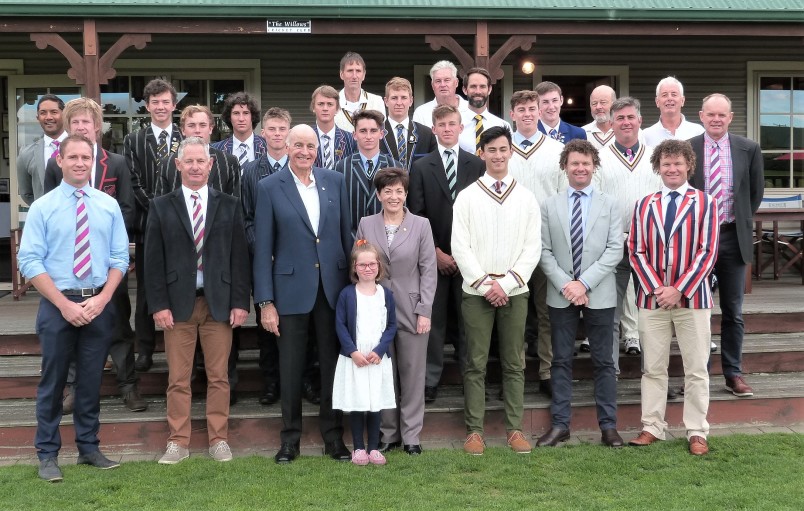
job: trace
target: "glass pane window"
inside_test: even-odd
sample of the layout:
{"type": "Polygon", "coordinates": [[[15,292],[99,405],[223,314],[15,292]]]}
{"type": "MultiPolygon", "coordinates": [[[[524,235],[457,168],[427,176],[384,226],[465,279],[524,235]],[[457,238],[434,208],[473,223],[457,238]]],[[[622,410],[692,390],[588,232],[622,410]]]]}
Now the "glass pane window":
{"type": "Polygon", "coordinates": [[[781,73],[759,77],[760,88],[758,92],[759,120],[759,139],[764,159],[765,166],[766,188],[796,188],[804,186],[804,174],[801,169],[804,164],[804,92],[804,77],[801,73],[785,75],[781,73]]]}

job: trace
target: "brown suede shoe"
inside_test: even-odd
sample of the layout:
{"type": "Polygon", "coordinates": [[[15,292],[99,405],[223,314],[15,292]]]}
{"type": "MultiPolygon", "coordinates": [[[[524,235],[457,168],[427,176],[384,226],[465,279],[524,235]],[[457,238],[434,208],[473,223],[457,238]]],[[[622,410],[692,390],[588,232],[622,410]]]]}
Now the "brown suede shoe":
{"type": "Polygon", "coordinates": [[[754,393],[752,388],[746,383],[741,375],[730,378],[726,377],[726,389],[732,393],[736,396],[741,397],[748,397],[753,396],[754,393]]]}
{"type": "Polygon", "coordinates": [[[464,451],[469,454],[474,455],[481,455],[484,453],[485,445],[482,436],[478,433],[472,433],[468,435],[466,440],[464,444],[464,451]]]}
{"type": "Polygon", "coordinates": [[[706,455],[709,451],[707,441],[703,437],[699,436],[692,436],[689,440],[689,452],[694,455],[699,456],[706,455]]]}
{"type": "Polygon", "coordinates": [[[531,452],[532,448],[531,446],[521,431],[515,430],[509,433],[507,437],[507,442],[509,446],[515,453],[520,454],[527,454],[531,452]]]}
{"type": "Polygon", "coordinates": [[[639,434],[639,436],[629,442],[629,445],[634,446],[647,446],[660,440],[659,438],[644,430],[639,434]]]}

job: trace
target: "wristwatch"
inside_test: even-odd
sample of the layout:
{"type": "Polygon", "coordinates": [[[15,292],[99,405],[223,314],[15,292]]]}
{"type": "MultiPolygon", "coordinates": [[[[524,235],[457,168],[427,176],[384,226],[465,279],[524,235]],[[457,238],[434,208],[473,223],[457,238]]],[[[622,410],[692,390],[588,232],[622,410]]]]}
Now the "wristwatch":
{"type": "Polygon", "coordinates": [[[260,309],[264,308],[269,305],[273,304],[273,301],[271,300],[268,300],[260,302],[257,304],[260,309]]]}

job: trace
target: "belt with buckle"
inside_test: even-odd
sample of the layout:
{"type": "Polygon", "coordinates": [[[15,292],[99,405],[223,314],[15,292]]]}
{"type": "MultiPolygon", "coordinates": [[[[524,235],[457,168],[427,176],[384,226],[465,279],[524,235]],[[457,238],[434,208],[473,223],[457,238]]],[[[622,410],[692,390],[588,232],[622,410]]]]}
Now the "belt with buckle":
{"type": "Polygon", "coordinates": [[[82,297],[87,298],[95,296],[101,293],[104,287],[105,286],[99,286],[101,287],[93,288],[65,289],[60,292],[66,296],[71,296],[82,297]]]}

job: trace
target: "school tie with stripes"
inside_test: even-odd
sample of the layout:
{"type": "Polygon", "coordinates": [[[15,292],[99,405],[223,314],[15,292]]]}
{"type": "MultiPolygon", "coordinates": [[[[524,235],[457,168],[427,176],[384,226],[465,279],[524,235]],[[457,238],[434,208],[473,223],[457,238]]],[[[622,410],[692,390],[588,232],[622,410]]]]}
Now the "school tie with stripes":
{"type": "Polygon", "coordinates": [[[475,128],[476,155],[479,155],[481,149],[480,142],[481,135],[484,130],[483,125],[483,118],[480,114],[473,116],[476,123],[475,128]]]}
{"type": "Polygon", "coordinates": [[[370,179],[372,179],[375,169],[373,160],[370,159],[366,161],[366,176],[370,179]]]}
{"type": "Polygon", "coordinates": [[[521,148],[524,150],[525,150],[532,145],[532,142],[530,140],[526,139],[524,139],[520,144],[521,148]]]}
{"type": "Polygon", "coordinates": [[[406,167],[407,159],[407,144],[404,135],[404,128],[402,124],[397,124],[396,129],[396,138],[399,160],[406,167]]]}
{"type": "Polygon", "coordinates": [[[54,139],[51,143],[54,149],[51,155],[50,154],[50,158],[53,158],[57,156],[59,152],[60,141],[54,139]]]}
{"type": "Polygon", "coordinates": [[[77,198],[76,211],[76,232],[74,252],[74,275],[79,279],[83,280],[91,275],[91,260],[88,218],[84,198],[85,192],[77,189],[74,193],[77,198]]]}
{"type": "Polygon", "coordinates": [[[249,161],[248,156],[248,147],[246,143],[241,142],[239,146],[238,162],[241,168],[249,161]]]}
{"type": "Polygon", "coordinates": [[[197,256],[197,265],[198,271],[203,271],[203,262],[202,257],[204,238],[204,217],[202,211],[200,194],[198,192],[194,192],[190,195],[193,200],[193,219],[192,217],[194,242],[197,256]]]}
{"type": "Polygon", "coordinates": [[[712,148],[710,155],[709,176],[709,185],[710,195],[716,199],[718,206],[718,214],[719,222],[723,223],[722,186],[722,177],[721,164],[719,156],[719,147],[716,142],[712,148]]]}
{"type": "Polygon", "coordinates": [[[575,191],[573,194],[574,201],[570,226],[570,237],[572,249],[573,261],[573,272],[576,280],[580,277],[581,273],[582,256],[583,248],[583,235],[582,216],[581,197],[586,194],[581,191],[575,191]]]}
{"type": "Polygon", "coordinates": [[[634,158],[634,154],[632,150],[633,149],[628,148],[627,150],[626,148],[626,158],[627,158],[629,162],[633,162],[634,158]]]}
{"type": "Polygon", "coordinates": [[[550,129],[549,133],[550,137],[554,139],[555,140],[560,140],[559,134],[558,133],[556,129],[550,129]]]}
{"type": "Polygon", "coordinates": [[[456,185],[457,177],[455,161],[453,155],[453,150],[445,150],[444,154],[446,158],[446,176],[452,200],[454,200],[456,196],[456,185]]]}
{"type": "Polygon", "coordinates": [[[681,194],[676,191],[669,192],[670,200],[667,207],[664,223],[665,243],[667,247],[669,244],[669,240],[672,229],[676,216],[677,209],[676,198],[681,194]]]}
{"type": "Polygon", "coordinates": [[[322,140],[323,150],[322,148],[323,156],[323,167],[331,170],[334,168],[333,161],[331,155],[331,141],[329,136],[325,134],[326,135],[322,135],[322,140]]]}
{"type": "Polygon", "coordinates": [[[280,164],[279,162],[275,162],[273,166],[273,171],[274,173],[279,171],[281,168],[280,164]]]}
{"type": "Polygon", "coordinates": [[[160,164],[165,161],[168,156],[167,133],[164,129],[160,134],[158,141],[157,150],[157,159],[160,164]]]}

